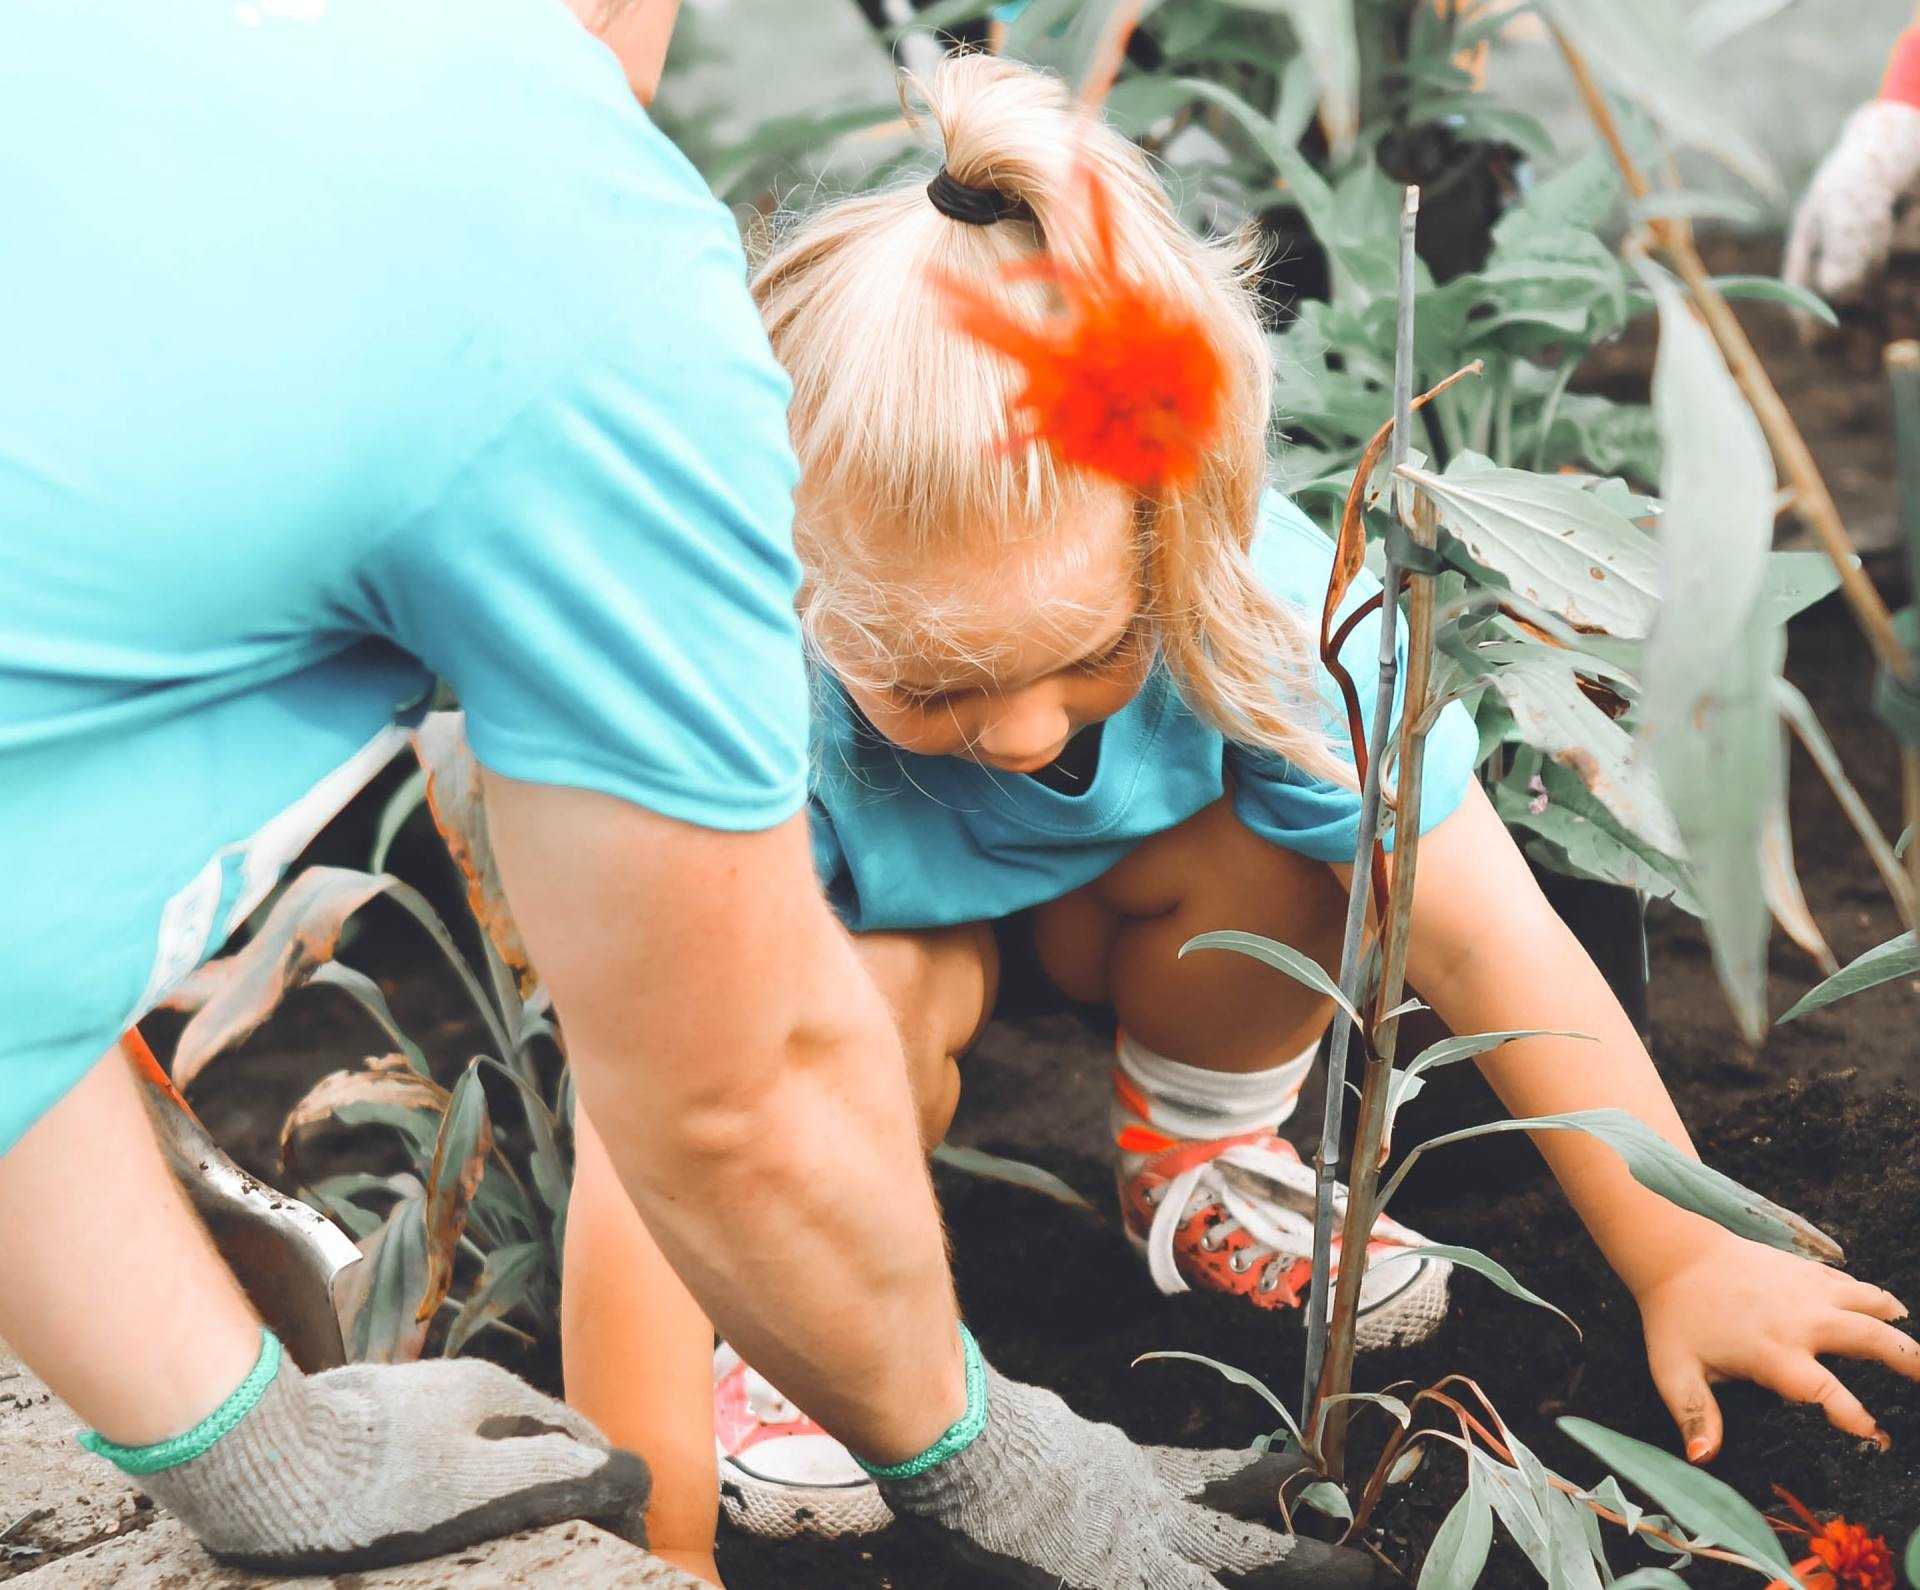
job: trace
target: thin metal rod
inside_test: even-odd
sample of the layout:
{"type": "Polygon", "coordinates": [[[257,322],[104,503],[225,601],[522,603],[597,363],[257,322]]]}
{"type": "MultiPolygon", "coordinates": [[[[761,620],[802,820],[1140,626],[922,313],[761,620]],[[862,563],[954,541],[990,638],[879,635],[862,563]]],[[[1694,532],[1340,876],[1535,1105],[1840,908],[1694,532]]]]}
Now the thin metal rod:
{"type": "MultiPolygon", "coordinates": [[[[1308,1311],[1308,1337],[1301,1402],[1307,1432],[1315,1431],[1329,1364],[1332,1238],[1349,1056],[1355,1026],[1342,1012],[1335,1013],[1328,1067],[1322,1133],[1315,1164],[1317,1173],[1313,1262],[1308,1311]]],[[[1379,686],[1368,736],[1368,755],[1341,956],[1340,987],[1356,1010],[1363,1001],[1364,945],[1371,861],[1378,840],[1382,800],[1381,783],[1398,669],[1397,633],[1399,568],[1389,547],[1379,629],[1379,686]]],[[[1411,446],[1415,248],[1420,189],[1410,186],[1405,192],[1401,222],[1395,382],[1395,426],[1390,455],[1396,470],[1407,461],[1411,446]]],[[[1338,1479],[1343,1461],[1343,1441],[1337,1438],[1330,1454],[1323,1439],[1318,1456],[1331,1475],[1338,1479]]],[[[1344,1402],[1327,1406],[1326,1433],[1344,1435],[1344,1402]]],[[[1350,1382],[1352,1342],[1348,1336],[1343,1377],[1350,1382]]],[[[1392,477],[1395,505],[1402,501],[1403,484],[1397,474],[1392,477]]]]}

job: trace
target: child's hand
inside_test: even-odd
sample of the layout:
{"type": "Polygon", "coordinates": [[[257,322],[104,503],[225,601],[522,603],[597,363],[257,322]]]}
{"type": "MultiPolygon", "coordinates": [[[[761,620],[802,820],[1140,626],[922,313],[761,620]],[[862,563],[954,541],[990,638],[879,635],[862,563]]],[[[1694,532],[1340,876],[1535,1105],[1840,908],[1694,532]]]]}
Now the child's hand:
{"type": "Polygon", "coordinates": [[[1889,1439],[1866,1408],[1815,1355],[1828,1354],[1879,1362],[1911,1378],[1920,1379],[1920,1342],[1888,1322],[1906,1318],[1907,1308],[1888,1292],[1844,1273],[1716,1229],[1711,1236],[1639,1294],[1651,1372],[1657,1389],[1680,1429],[1689,1461],[1704,1462],[1719,1452],[1724,1429],[1709,1382],[1743,1378],[1766,1387],[1792,1402],[1818,1403],[1836,1429],[1889,1446],[1889,1439]]]}

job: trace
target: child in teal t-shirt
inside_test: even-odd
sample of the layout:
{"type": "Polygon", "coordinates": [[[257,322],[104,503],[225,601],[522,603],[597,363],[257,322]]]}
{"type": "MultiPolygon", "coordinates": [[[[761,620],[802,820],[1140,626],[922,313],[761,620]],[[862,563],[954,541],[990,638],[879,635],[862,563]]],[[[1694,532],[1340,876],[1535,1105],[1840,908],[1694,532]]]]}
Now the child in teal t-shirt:
{"type": "MultiPolygon", "coordinates": [[[[1326,1000],[1241,956],[1178,953],[1199,932],[1232,928],[1268,935],[1335,967],[1359,804],[1345,722],[1312,640],[1331,562],[1329,541],[1265,486],[1269,347],[1235,255],[1184,233],[1138,151],[1111,131],[1078,122],[1059,83],[986,56],[949,60],[928,90],[946,153],[941,176],[835,204],[802,225],[757,272],[756,291],[777,355],[793,379],[802,619],[817,667],[813,827],[819,872],[897,1019],[928,1144],[941,1140],[958,1094],[957,1062],[990,1015],[1008,944],[1072,998],[1110,1006],[1118,1024],[1110,1136],[1123,1228],[1164,1291],[1211,1290],[1278,1317],[1304,1303],[1311,1247],[1312,1177],[1281,1130],[1332,1010],[1326,1000]],[[956,329],[938,278],[975,283],[1018,319],[1045,310],[1035,253],[1085,264],[1087,168],[1110,199],[1117,267],[1205,328],[1226,374],[1223,423],[1189,484],[1142,498],[1007,436],[1012,363],[956,329]]],[[[1476,782],[1472,726],[1457,706],[1441,714],[1429,745],[1408,979],[1455,1032],[1545,1031],[1482,1056],[1480,1066],[1514,1115],[1616,1107],[1684,1146],[1687,1136],[1633,1026],[1540,890],[1476,782]]],[[[1839,1384],[1813,1358],[1847,1333],[1871,1357],[1916,1362],[1911,1342],[1866,1341],[1899,1306],[1884,1293],[1724,1232],[1638,1186],[1611,1148],[1559,1132],[1540,1146],[1591,1232],[1640,1303],[1654,1375],[1697,1460],[1718,1445],[1708,1377],[1753,1378],[1801,1401],[1839,1384]]],[[[715,1363],[718,1446],[728,1510],[763,1532],[866,1527],[884,1512],[852,1461],[734,1354],[715,1363]]],[[[1362,1344],[1418,1339],[1447,1313],[1450,1268],[1418,1234],[1383,1218],[1360,1256],[1362,1344]]],[[[623,1414],[583,1376],[570,1380],[618,1438],[651,1450],[650,1409],[623,1414]]],[[[567,1280],[576,1317],[620,1309],[617,1287],[571,1262],[567,1280]]],[[[1375,698],[1377,628],[1361,623],[1342,654],[1364,704],[1375,698]]],[[[574,1193],[573,1232],[619,1205],[619,1192],[583,1172],[574,1193]]],[[[674,1348],[657,1314],[633,1322],[635,1354],[704,1351],[698,1328],[674,1348]]],[[[1822,1396],[1845,1429],[1873,1428],[1842,1390],[1822,1396]]],[[[822,1175],[859,1144],[820,1144],[822,1175]]],[[[655,1517],[691,1473],[663,1476],[655,1517]]]]}

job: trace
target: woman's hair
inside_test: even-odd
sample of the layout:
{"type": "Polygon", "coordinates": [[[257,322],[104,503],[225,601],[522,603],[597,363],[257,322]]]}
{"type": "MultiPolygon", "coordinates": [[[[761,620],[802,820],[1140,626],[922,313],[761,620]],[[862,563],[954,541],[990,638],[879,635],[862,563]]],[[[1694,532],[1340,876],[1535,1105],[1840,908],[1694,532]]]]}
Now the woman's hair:
{"type": "MultiPolygon", "coordinates": [[[[886,684],[886,640],[939,627],[924,593],[895,590],[888,576],[924,556],[1003,556],[1118,487],[1056,461],[1043,443],[1009,441],[1008,404],[1020,381],[1010,360],[953,329],[951,308],[934,281],[941,273],[981,284],[1011,311],[1036,321],[1049,305],[1045,286],[1004,278],[1042,249],[1070,271],[1112,269],[1190,315],[1214,341],[1227,377],[1219,432],[1193,483],[1181,492],[1135,504],[1144,615],[1154,643],[1192,708],[1232,739],[1274,751],[1304,770],[1352,784],[1352,767],[1330,747],[1323,725],[1311,629],[1265,592],[1248,556],[1266,482],[1270,360],[1242,245],[1207,245],[1182,227],[1141,151],[1108,126],[1079,115],[1058,79],[988,55],[949,56],[928,84],[907,78],[910,119],[938,128],[950,177],[1025,205],[1025,212],[986,226],[962,223],[934,207],[921,180],[834,203],[796,225],[755,271],[754,288],[777,357],[793,379],[792,432],[801,467],[795,535],[805,574],[800,610],[811,638],[830,614],[837,635],[867,638],[875,684],[886,684]],[[1100,262],[1087,218],[1089,177],[1107,191],[1116,259],[1100,262]]],[[[864,670],[841,646],[832,664],[842,674],[864,670]]]]}

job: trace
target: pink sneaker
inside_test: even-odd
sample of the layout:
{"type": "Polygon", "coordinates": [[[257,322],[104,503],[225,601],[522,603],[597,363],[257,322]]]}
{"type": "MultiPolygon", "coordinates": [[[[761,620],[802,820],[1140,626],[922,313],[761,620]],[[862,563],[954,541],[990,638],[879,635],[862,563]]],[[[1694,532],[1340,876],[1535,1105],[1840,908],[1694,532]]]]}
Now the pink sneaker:
{"type": "MultiPolygon", "coordinates": [[[[1316,1177],[1288,1141],[1268,1129],[1210,1141],[1171,1138],[1144,1122],[1144,1103],[1123,1073],[1115,1072],[1118,1179],[1124,1229],[1162,1293],[1175,1294],[1195,1288],[1241,1296],[1258,1309],[1283,1310],[1304,1306],[1311,1278],[1316,1177]]],[[[1415,1256],[1378,1269],[1379,1259],[1425,1247],[1426,1239],[1383,1214],[1374,1225],[1360,1301],[1356,1344],[1363,1349],[1416,1342],[1432,1334],[1446,1316],[1451,1265],[1443,1259],[1415,1256]]],[[[1337,1234],[1332,1255],[1336,1275],[1341,1258],[1337,1234]]],[[[1344,1215],[1344,1187],[1336,1195],[1336,1210],[1344,1215]]]]}
{"type": "Polygon", "coordinates": [[[721,1502],[732,1524],[752,1534],[779,1539],[808,1534],[830,1537],[876,1533],[893,1520],[872,1479],[857,1465],[848,1450],[790,1402],[723,1342],[714,1359],[715,1419],[721,1502]]]}

